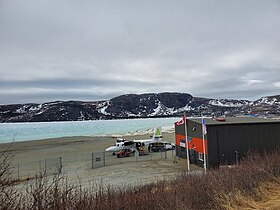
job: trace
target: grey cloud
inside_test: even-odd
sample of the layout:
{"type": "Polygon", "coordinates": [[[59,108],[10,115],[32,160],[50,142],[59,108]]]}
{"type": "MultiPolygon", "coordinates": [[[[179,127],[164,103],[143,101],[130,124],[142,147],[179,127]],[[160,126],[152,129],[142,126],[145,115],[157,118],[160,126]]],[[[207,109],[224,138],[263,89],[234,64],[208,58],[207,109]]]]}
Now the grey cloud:
{"type": "Polygon", "coordinates": [[[172,91],[188,92],[194,95],[209,97],[217,97],[257,99],[261,95],[280,94],[280,89],[278,83],[280,76],[280,4],[278,0],[264,1],[260,0],[202,1],[179,0],[171,1],[154,0],[132,1],[127,0],[115,1],[94,1],[56,0],[44,1],[28,0],[24,1],[16,0],[1,0],[0,7],[0,89],[2,103],[30,101],[59,100],[65,100],[75,98],[82,100],[91,100],[109,97],[120,94],[133,93],[172,91]],[[63,91],[53,91],[58,88],[63,91]],[[100,95],[94,94],[96,90],[100,95]]]}
{"type": "Polygon", "coordinates": [[[119,81],[111,79],[104,80],[86,79],[80,79],[82,80],[76,79],[69,79],[65,80],[61,79],[54,79],[52,80],[46,80],[24,81],[2,81],[0,84],[0,88],[2,89],[7,88],[11,88],[15,87],[20,88],[72,88],[85,88],[93,86],[101,87],[107,87],[105,86],[116,88],[120,86],[132,86],[132,85],[140,87],[145,85],[147,86],[151,86],[154,84],[143,81],[135,83],[134,81],[119,81]]]}
{"type": "Polygon", "coordinates": [[[106,100],[115,96],[116,95],[121,94],[118,92],[114,92],[109,94],[96,92],[90,93],[85,93],[81,92],[81,91],[77,93],[73,92],[69,93],[65,93],[64,91],[56,91],[58,92],[44,93],[45,94],[39,93],[28,93],[26,92],[19,95],[9,95],[1,94],[0,92],[0,97],[1,99],[0,104],[6,104],[2,102],[5,101],[9,101],[9,104],[26,103],[41,103],[48,102],[56,100],[63,100],[67,101],[71,100],[86,101],[99,101],[106,100]]]}

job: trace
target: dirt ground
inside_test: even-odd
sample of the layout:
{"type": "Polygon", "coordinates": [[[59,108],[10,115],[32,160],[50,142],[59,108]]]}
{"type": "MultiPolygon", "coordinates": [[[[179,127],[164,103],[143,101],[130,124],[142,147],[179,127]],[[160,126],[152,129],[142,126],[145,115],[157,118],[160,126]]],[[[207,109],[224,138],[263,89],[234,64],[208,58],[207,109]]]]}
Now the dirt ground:
{"type": "MultiPolygon", "coordinates": [[[[14,156],[12,163],[15,167],[18,163],[21,171],[25,163],[27,163],[33,167],[37,168],[40,160],[62,157],[62,174],[66,175],[72,183],[77,183],[85,185],[93,181],[103,181],[101,183],[116,186],[144,184],[163,179],[171,179],[176,177],[176,175],[186,172],[186,160],[178,160],[176,164],[174,161],[175,151],[168,151],[166,159],[157,158],[156,154],[148,154],[143,160],[139,159],[135,162],[135,157],[123,158],[119,160],[115,157],[108,155],[109,160],[118,161],[122,164],[115,164],[108,166],[92,169],[91,154],[93,153],[104,152],[106,148],[114,144],[116,139],[117,138],[109,137],[71,137],[54,139],[50,139],[34,141],[16,142],[12,144],[11,149],[14,156]]],[[[163,133],[163,141],[173,142],[175,141],[175,137],[174,133],[163,133]]],[[[126,136],[125,138],[129,140],[138,139],[150,139],[150,134],[139,136],[126,136]]],[[[0,144],[0,151],[8,147],[8,144],[0,144]]],[[[201,169],[196,166],[192,165],[192,171],[201,171],[201,169]]]]}

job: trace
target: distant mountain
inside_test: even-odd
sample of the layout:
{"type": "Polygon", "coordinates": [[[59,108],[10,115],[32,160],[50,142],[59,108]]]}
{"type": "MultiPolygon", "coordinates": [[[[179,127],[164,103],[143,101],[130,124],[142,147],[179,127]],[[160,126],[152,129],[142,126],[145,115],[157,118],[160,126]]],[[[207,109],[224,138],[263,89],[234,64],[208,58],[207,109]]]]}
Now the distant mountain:
{"type": "Polygon", "coordinates": [[[36,104],[32,103],[26,104],[0,105],[0,122],[32,122],[55,121],[70,121],[87,120],[110,119],[132,118],[143,117],[156,117],[181,116],[184,112],[189,116],[199,116],[202,114],[210,116],[223,116],[221,115],[231,116],[244,115],[249,114],[267,116],[280,116],[280,95],[263,97],[255,101],[241,100],[218,99],[214,99],[194,97],[187,93],[151,93],[149,94],[129,94],[116,97],[106,101],[95,101],[91,102],[73,101],[58,101],[40,104],[36,104]]]}

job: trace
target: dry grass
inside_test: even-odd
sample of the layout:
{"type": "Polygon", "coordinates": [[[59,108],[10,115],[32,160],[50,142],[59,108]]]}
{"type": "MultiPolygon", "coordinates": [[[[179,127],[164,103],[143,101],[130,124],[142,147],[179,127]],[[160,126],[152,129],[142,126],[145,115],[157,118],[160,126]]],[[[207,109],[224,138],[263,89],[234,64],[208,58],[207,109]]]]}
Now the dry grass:
{"type": "Polygon", "coordinates": [[[262,183],[256,190],[256,192],[260,194],[257,198],[257,199],[253,197],[244,195],[239,191],[233,195],[231,197],[231,202],[224,202],[230,200],[226,197],[225,197],[219,201],[224,204],[221,205],[226,209],[230,210],[241,209],[263,209],[276,210],[280,209],[280,178],[276,179],[277,180],[262,183]]]}
{"type": "MultiPolygon", "coordinates": [[[[4,206],[0,203],[2,209],[101,209],[174,209],[279,209],[280,195],[280,150],[275,152],[263,154],[251,153],[241,161],[240,165],[236,167],[227,167],[208,171],[207,175],[183,175],[179,176],[173,181],[162,181],[146,185],[135,187],[126,186],[122,188],[116,188],[112,186],[106,187],[100,183],[99,184],[93,183],[86,187],[78,185],[69,185],[66,177],[55,177],[51,180],[43,176],[39,176],[34,180],[30,181],[28,186],[24,195],[14,200],[4,206]]],[[[16,196],[20,194],[10,186],[2,185],[4,190],[12,189],[16,196]]]]}

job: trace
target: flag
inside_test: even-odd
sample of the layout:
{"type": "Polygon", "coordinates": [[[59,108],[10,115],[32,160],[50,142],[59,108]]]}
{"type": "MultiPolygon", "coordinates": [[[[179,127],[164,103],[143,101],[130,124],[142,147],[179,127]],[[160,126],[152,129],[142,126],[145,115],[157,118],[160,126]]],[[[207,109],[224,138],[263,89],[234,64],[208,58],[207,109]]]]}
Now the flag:
{"type": "Polygon", "coordinates": [[[178,126],[185,123],[186,119],[186,115],[184,115],[182,119],[179,121],[175,122],[175,125],[178,126]]]}
{"type": "Polygon", "coordinates": [[[202,128],[204,136],[206,133],[207,135],[207,131],[204,119],[202,116],[202,128]]]}

